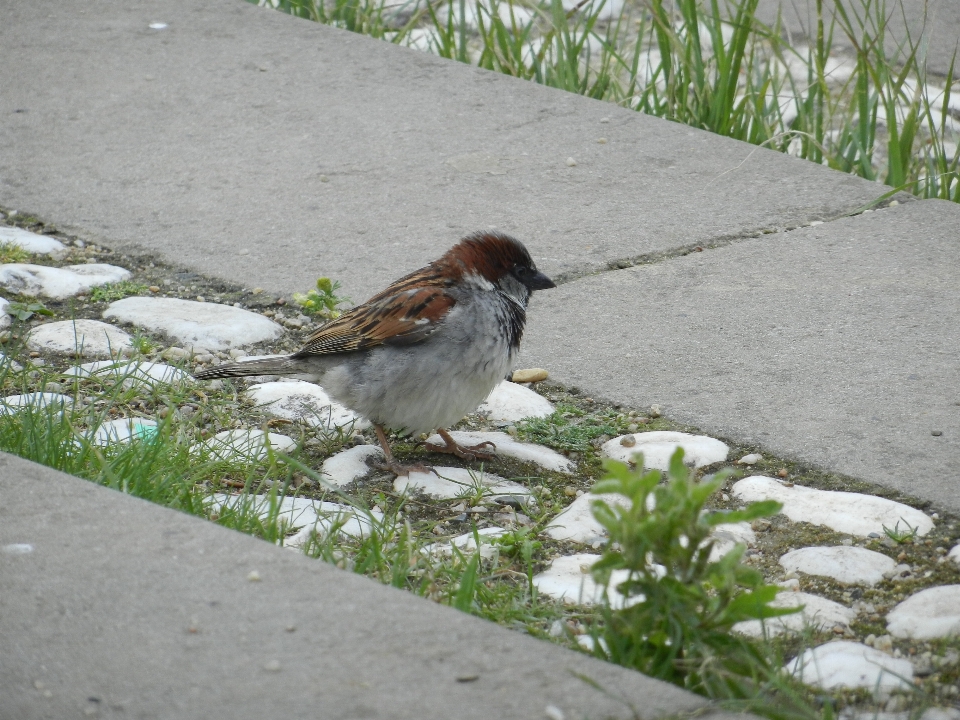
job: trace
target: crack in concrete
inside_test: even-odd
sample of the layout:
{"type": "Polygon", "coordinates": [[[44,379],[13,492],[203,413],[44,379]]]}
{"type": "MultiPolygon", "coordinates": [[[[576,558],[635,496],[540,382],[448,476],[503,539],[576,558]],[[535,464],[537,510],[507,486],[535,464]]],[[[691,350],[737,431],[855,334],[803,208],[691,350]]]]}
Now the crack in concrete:
{"type": "Polygon", "coordinates": [[[916,196],[897,191],[893,196],[885,193],[872,202],[822,220],[812,220],[801,224],[761,228],[733,234],[721,235],[706,242],[686,244],[665,250],[655,251],[607,261],[605,267],[576,270],[559,273],[552,277],[556,284],[560,285],[586,278],[639,266],[655,264],[694,253],[723,248],[745,240],[755,239],[766,235],[786,233],[804,229],[820,224],[826,224],[850,217],[861,215],[865,211],[884,209],[891,206],[919,200],[916,196]]]}

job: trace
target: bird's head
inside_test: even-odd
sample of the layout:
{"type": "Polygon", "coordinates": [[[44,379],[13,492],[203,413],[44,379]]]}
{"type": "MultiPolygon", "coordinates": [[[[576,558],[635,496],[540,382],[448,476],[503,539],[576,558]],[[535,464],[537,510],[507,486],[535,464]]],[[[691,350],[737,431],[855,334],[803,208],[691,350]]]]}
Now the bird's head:
{"type": "Polygon", "coordinates": [[[521,242],[505,234],[494,232],[479,232],[468,236],[448,251],[439,262],[450,272],[458,273],[461,280],[488,289],[497,288],[525,305],[531,292],[555,287],[554,282],[544,274],[538,271],[528,251],[521,242]]]}

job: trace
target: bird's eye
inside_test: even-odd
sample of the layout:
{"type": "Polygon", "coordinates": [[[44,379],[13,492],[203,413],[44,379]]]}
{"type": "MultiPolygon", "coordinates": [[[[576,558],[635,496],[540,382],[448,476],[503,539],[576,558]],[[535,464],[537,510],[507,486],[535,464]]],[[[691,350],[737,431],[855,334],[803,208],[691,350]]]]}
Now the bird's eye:
{"type": "Polygon", "coordinates": [[[530,268],[523,266],[517,266],[515,269],[515,274],[519,277],[524,277],[530,274],[530,268]]]}

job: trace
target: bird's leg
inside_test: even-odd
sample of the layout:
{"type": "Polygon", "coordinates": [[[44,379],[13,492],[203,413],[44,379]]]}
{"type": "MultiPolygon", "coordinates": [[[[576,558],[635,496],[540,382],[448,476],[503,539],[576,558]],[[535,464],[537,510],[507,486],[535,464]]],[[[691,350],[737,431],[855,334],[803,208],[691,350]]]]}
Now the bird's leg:
{"type": "Polygon", "coordinates": [[[384,430],[382,426],[378,424],[374,424],[374,428],[385,457],[385,462],[374,465],[379,469],[390,471],[399,476],[404,475],[409,475],[410,472],[431,472],[435,470],[422,464],[405,466],[399,463],[394,456],[391,450],[384,430]]]}
{"type": "Polygon", "coordinates": [[[448,432],[442,428],[437,431],[445,444],[442,448],[434,445],[429,446],[432,451],[436,452],[453,454],[462,459],[470,461],[477,460],[491,460],[496,457],[495,449],[496,445],[490,441],[485,441],[474,446],[462,446],[456,442],[448,432]],[[483,449],[488,445],[492,450],[483,449]]]}

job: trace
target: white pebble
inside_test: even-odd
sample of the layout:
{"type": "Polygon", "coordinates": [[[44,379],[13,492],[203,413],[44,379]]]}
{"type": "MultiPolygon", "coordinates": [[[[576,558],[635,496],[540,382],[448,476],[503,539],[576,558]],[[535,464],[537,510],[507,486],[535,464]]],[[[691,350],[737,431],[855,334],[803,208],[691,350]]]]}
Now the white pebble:
{"type": "Polygon", "coordinates": [[[10,264],[0,265],[0,286],[10,291],[31,296],[41,296],[56,299],[63,299],[74,296],[103,284],[119,282],[131,278],[131,273],[124,268],[105,264],[92,263],[81,265],[74,265],[61,268],[29,264],[10,264]]]}
{"type": "Polygon", "coordinates": [[[358,429],[368,428],[370,423],[342,405],[332,400],[322,388],[312,383],[290,380],[285,381],[262,383],[251,386],[245,393],[261,410],[273,416],[304,423],[312,427],[320,427],[328,429],[351,427],[358,429]]]}
{"type": "MultiPolygon", "coordinates": [[[[453,431],[449,433],[457,443],[467,446],[476,445],[485,441],[493,442],[496,446],[495,452],[499,455],[512,457],[522,461],[534,463],[548,470],[569,474],[574,471],[574,464],[568,459],[548,448],[535,444],[518,442],[506,433],[498,432],[475,432],[453,431]]],[[[438,435],[433,435],[426,440],[428,445],[442,446],[443,442],[438,435]]]]}
{"type": "Polygon", "coordinates": [[[494,389],[485,401],[477,408],[477,413],[486,416],[490,421],[514,422],[530,417],[542,418],[553,413],[554,407],[548,400],[534,391],[513,382],[501,381],[494,389]]]}
{"type": "Polygon", "coordinates": [[[451,499],[463,496],[481,495],[485,497],[493,497],[499,495],[511,495],[529,498],[532,492],[522,485],[508,481],[494,474],[462,468],[437,466],[433,468],[433,472],[413,472],[396,477],[393,489],[400,494],[411,490],[417,490],[429,496],[444,499],[451,499]]]}
{"type": "Polygon", "coordinates": [[[370,445],[360,445],[341,451],[326,459],[323,463],[321,472],[325,482],[338,487],[342,487],[369,474],[371,469],[366,462],[367,458],[374,457],[383,458],[382,450],[378,446],[370,445]]]}
{"type": "Polygon", "coordinates": [[[94,320],[79,319],[46,323],[35,327],[30,333],[27,340],[28,348],[35,351],[46,351],[79,355],[83,357],[108,357],[132,346],[132,339],[129,334],[109,324],[94,320]]]}
{"type": "Polygon", "coordinates": [[[866,645],[848,641],[836,641],[810,649],[786,665],[787,671],[796,676],[804,683],[825,689],[844,688],[863,688],[877,691],[882,695],[894,690],[910,688],[913,675],[913,665],[907,660],[894,658],[866,645]]]}
{"type": "Polygon", "coordinates": [[[284,333],[283,328],[262,315],[223,304],[207,302],[202,303],[172,298],[131,297],[112,303],[105,311],[102,317],[164,333],[184,345],[198,350],[219,351],[275,339],[284,333]]]}
{"type": "Polygon", "coordinates": [[[736,483],[732,489],[734,496],[745,502],[765,500],[775,500],[783,504],[782,513],[793,521],[827,526],[836,531],[867,538],[871,533],[883,534],[885,526],[892,529],[898,525],[901,531],[907,530],[905,524],[916,528],[919,536],[927,535],[933,527],[933,522],[926,514],[912,507],[887,499],[856,493],[819,490],[801,486],[786,486],[769,477],[761,476],[751,476],[736,483]]]}
{"type": "Polygon", "coordinates": [[[636,452],[643,452],[645,467],[666,471],[669,467],[670,458],[679,446],[684,449],[684,463],[691,463],[698,468],[726,460],[729,449],[727,445],[718,440],[706,436],[670,431],[652,431],[632,434],[636,444],[628,447],[621,444],[622,436],[613,439],[603,444],[601,451],[604,456],[625,462],[631,461],[636,452]]]}
{"type": "Polygon", "coordinates": [[[808,547],[788,552],[780,558],[779,563],[788,571],[801,572],[811,575],[830,577],[846,584],[861,584],[871,586],[875,585],[884,579],[884,574],[892,570],[896,565],[895,561],[885,555],[864,548],[842,546],[838,547],[808,547]]]}
{"type": "Polygon", "coordinates": [[[763,459],[762,455],[758,453],[752,453],[742,457],[738,460],[738,464],[749,465],[753,465],[759,462],[763,459]]]}
{"type": "Polygon", "coordinates": [[[955,584],[929,588],[918,592],[897,605],[887,616],[888,631],[895,637],[923,640],[952,636],[960,636],[960,584],[955,584]]]}
{"type": "Polygon", "coordinates": [[[753,637],[763,637],[765,625],[767,636],[779,635],[785,632],[798,633],[808,626],[818,629],[830,628],[836,625],[848,625],[857,617],[855,612],[841,604],[809,593],[786,591],[781,591],[771,603],[772,608],[793,608],[803,606],[803,610],[797,613],[762,620],[751,620],[738,623],[733,628],[736,632],[753,637]]]}

